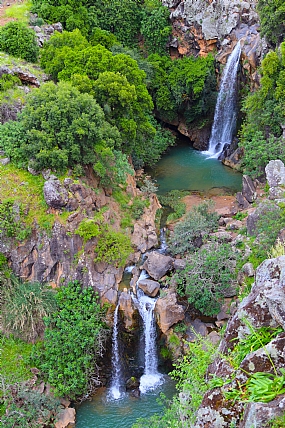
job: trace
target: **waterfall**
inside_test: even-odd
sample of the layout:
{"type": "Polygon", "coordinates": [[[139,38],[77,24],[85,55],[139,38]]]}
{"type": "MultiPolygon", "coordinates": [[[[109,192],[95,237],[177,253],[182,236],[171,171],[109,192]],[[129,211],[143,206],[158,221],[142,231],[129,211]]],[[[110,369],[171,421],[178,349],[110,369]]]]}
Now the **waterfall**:
{"type": "Polygon", "coordinates": [[[231,143],[236,124],[236,107],[237,85],[237,72],[241,51],[240,42],[238,42],[228,59],[222,76],[220,88],[215,110],[214,121],[212,128],[208,151],[202,152],[213,158],[218,158],[226,145],[231,143]]]}
{"type": "Polygon", "coordinates": [[[109,393],[109,397],[113,399],[119,399],[123,395],[121,391],[122,380],[121,375],[121,368],[119,351],[118,334],[118,321],[119,303],[116,307],[114,314],[114,321],[112,339],[112,376],[111,385],[109,393]]]}
{"type": "MultiPolygon", "coordinates": [[[[142,393],[155,388],[163,382],[163,376],[158,371],[158,361],[156,339],[156,324],[154,316],[154,310],[157,298],[152,298],[144,294],[142,290],[138,288],[137,291],[137,298],[133,297],[133,299],[138,309],[143,321],[144,335],[144,363],[145,361],[144,373],[140,380],[140,390],[142,393]]],[[[138,282],[143,279],[148,278],[148,275],[143,269],[138,280],[138,282]]]]}

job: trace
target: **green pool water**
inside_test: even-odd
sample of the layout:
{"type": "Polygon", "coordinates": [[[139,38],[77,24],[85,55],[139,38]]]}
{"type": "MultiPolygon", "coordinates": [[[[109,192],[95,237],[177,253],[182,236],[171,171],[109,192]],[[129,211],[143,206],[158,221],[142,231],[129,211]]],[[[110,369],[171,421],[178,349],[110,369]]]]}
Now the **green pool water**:
{"type": "Polygon", "coordinates": [[[127,395],[123,398],[118,400],[109,401],[107,397],[109,391],[105,388],[101,388],[91,401],[87,401],[81,404],[77,409],[76,422],[76,428],[131,428],[138,418],[148,418],[153,414],[162,412],[163,406],[156,401],[162,391],[168,399],[172,398],[175,392],[175,383],[167,376],[165,376],[165,382],[153,391],[143,394],[138,398],[127,395]]]}
{"type": "Polygon", "coordinates": [[[194,149],[184,139],[180,139],[178,145],[170,149],[162,158],[155,167],[147,171],[157,183],[159,187],[158,194],[164,194],[171,190],[177,189],[203,192],[207,193],[213,188],[224,188],[233,193],[241,190],[242,174],[228,167],[224,166],[221,162],[216,159],[207,159],[207,156],[201,152],[194,149]]]}

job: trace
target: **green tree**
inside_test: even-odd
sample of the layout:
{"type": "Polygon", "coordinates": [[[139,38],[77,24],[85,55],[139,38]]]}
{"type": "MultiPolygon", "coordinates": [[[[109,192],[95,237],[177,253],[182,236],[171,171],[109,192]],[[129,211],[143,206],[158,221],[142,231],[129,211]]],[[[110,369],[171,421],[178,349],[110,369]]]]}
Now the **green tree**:
{"type": "Polygon", "coordinates": [[[60,288],[56,295],[56,299],[58,306],[58,310],[50,316],[45,319],[46,326],[45,335],[43,357],[43,361],[41,365],[41,369],[46,374],[48,382],[54,386],[57,396],[67,396],[72,399],[91,392],[99,384],[96,383],[98,375],[96,363],[103,353],[103,345],[107,336],[107,329],[104,321],[105,315],[105,309],[101,308],[97,297],[92,288],[82,289],[79,283],[74,282],[65,287],[60,288]]]}
{"type": "Polygon", "coordinates": [[[213,242],[190,256],[187,260],[186,267],[182,271],[178,272],[174,275],[174,280],[177,284],[177,289],[179,294],[187,297],[188,302],[203,314],[207,316],[213,316],[219,313],[224,297],[227,293],[228,289],[236,283],[235,276],[236,256],[229,244],[224,244],[213,242]]]}
{"type": "Polygon", "coordinates": [[[274,45],[284,40],[284,35],[285,27],[284,23],[285,17],[285,7],[284,0],[273,0],[269,1],[265,0],[258,0],[257,9],[258,10],[261,22],[261,32],[262,36],[266,36],[267,40],[274,45]]]}
{"type": "Polygon", "coordinates": [[[0,28],[0,50],[1,50],[13,56],[21,58],[31,62],[36,62],[38,58],[39,48],[36,41],[35,32],[24,24],[20,22],[14,21],[16,22],[10,22],[4,26],[0,28]]]}
{"type": "Polygon", "coordinates": [[[171,33],[171,27],[169,24],[169,17],[170,13],[168,8],[162,5],[159,0],[147,0],[144,4],[140,31],[144,38],[144,46],[149,54],[152,53],[157,53],[162,55],[166,53],[166,47],[169,37],[171,33]]]}
{"type": "Polygon", "coordinates": [[[170,249],[173,254],[182,254],[189,251],[194,251],[199,246],[201,246],[203,239],[208,233],[213,231],[217,226],[218,215],[213,210],[213,205],[211,201],[209,201],[196,206],[194,206],[192,210],[187,213],[184,219],[175,226],[173,234],[170,239],[170,249]]]}

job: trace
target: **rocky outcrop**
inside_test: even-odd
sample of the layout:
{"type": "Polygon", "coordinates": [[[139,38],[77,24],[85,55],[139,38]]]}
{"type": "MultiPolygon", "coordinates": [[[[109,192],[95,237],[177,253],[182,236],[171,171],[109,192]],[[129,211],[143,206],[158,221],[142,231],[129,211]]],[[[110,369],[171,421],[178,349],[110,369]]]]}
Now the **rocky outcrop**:
{"type": "Polygon", "coordinates": [[[138,281],[138,287],[143,290],[143,292],[147,295],[151,297],[156,297],[160,289],[160,285],[159,282],[148,279],[143,279],[138,281]]]}
{"type": "Polygon", "coordinates": [[[182,306],[177,303],[177,298],[175,292],[169,290],[166,296],[158,299],[156,303],[155,309],[155,313],[157,320],[158,325],[162,333],[166,333],[169,329],[173,325],[184,319],[184,310],[182,306]]]}
{"type": "Polygon", "coordinates": [[[67,409],[62,409],[57,416],[57,419],[54,425],[55,428],[70,428],[75,427],[75,416],[76,412],[74,408],[65,408],[67,409]]]}
{"type": "Polygon", "coordinates": [[[254,426],[258,427],[262,420],[262,426],[267,426],[268,421],[284,412],[284,396],[277,397],[273,402],[267,404],[263,403],[247,403],[242,400],[234,400],[226,399],[226,393],[246,384],[251,375],[258,372],[273,373],[279,373],[279,368],[285,365],[285,332],[280,333],[266,345],[245,355],[238,369],[234,368],[226,357],[238,341],[246,337],[259,327],[274,327],[281,326],[284,330],[285,324],[285,255],[274,259],[265,260],[257,269],[255,282],[250,293],[240,304],[235,313],[229,321],[223,338],[220,344],[219,351],[220,355],[208,369],[208,374],[220,377],[227,382],[222,386],[209,391],[205,394],[202,404],[198,412],[195,427],[209,427],[209,422],[212,417],[212,426],[229,427],[235,420],[236,426],[247,428],[254,426]]]}
{"type": "MultiPolygon", "coordinates": [[[[57,23],[49,25],[43,25],[40,27],[37,25],[32,26],[32,27],[35,32],[37,42],[40,48],[43,46],[44,42],[48,41],[50,38],[56,31],[61,33],[63,30],[62,24],[58,21],[57,23]]],[[[38,18],[36,14],[32,14],[31,17],[31,22],[36,22],[37,18],[38,18]]]]}
{"type": "Polygon", "coordinates": [[[156,280],[160,280],[166,273],[173,269],[173,263],[174,261],[172,257],[161,254],[157,252],[152,252],[147,255],[147,259],[142,266],[152,278],[156,280]]]}
{"type": "Polygon", "coordinates": [[[248,216],[247,221],[247,232],[249,236],[254,236],[257,232],[257,224],[260,218],[264,215],[269,211],[277,211],[281,209],[276,205],[267,201],[265,201],[258,206],[255,211],[248,216]]]}
{"type": "Polygon", "coordinates": [[[133,302],[131,295],[127,292],[126,288],[121,294],[119,299],[120,311],[121,311],[124,325],[127,330],[131,330],[137,327],[138,313],[138,311],[133,302]]]}
{"type": "Polygon", "coordinates": [[[284,198],[285,190],[285,168],[283,162],[280,160],[273,160],[268,163],[265,169],[266,174],[266,178],[269,186],[269,199],[273,200],[276,199],[284,198]]]}

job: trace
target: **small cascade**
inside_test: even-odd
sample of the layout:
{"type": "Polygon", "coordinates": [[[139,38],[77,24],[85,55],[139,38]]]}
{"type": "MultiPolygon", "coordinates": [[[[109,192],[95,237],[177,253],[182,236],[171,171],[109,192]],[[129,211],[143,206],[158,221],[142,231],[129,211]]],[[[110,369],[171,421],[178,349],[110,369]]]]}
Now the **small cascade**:
{"type": "Polygon", "coordinates": [[[228,59],[222,76],[220,88],[215,110],[214,121],[209,142],[209,150],[202,152],[212,158],[218,158],[222,152],[226,145],[230,144],[236,127],[236,108],[237,86],[237,75],[238,67],[241,51],[240,42],[238,42],[228,59]]]}
{"type": "Polygon", "coordinates": [[[112,376],[111,385],[109,393],[109,399],[117,399],[121,398],[123,394],[121,390],[122,388],[122,379],[121,374],[122,372],[120,362],[119,348],[118,335],[118,323],[119,303],[116,307],[114,314],[114,321],[112,339],[112,376]]]}
{"type": "Polygon", "coordinates": [[[161,228],[160,231],[160,247],[157,251],[162,254],[165,254],[167,252],[168,246],[166,240],[166,228],[161,228]]]}
{"type": "MultiPolygon", "coordinates": [[[[152,298],[144,294],[142,290],[138,288],[137,291],[137,297],[132,297],[138,309],[143,321],[144,333],[144,344],[145,348],[144,353],[144,363],[145,361],[144,373],[140,380],[140,391],[144,393],[155,388],[163,383],[163,376],[158,371],[158,361],[156,339],[156,324],[154,316],[154,310],[157,298],[152,298]]],[[[138,282],[143,279],[148,278],[148,275],[144,269],[141,273],[138,282]]]]}

